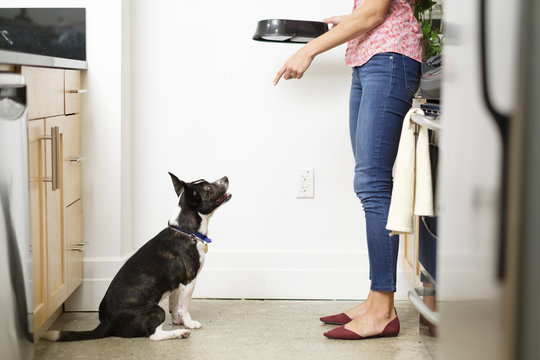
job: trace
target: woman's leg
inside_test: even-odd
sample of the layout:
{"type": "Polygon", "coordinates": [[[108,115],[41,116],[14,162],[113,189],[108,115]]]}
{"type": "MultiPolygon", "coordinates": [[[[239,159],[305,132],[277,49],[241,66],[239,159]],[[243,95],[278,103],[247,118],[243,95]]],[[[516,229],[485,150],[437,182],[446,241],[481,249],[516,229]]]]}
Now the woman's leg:
{"type": "Polygon", "coordinates": [[[418,86],[420,67],[419,63],[400,54],[387,53],[374,56],[369,62],[359,68],[359,75],[362,91],[357,115],[356,126],[351,126],[351,136],[355,158],[355,171],[354,188],[363,205],[366,218],[366,226],[370,267],[371,291],[367,301],[354,318],[346,327],[364,336],[380,333],[386,324],[395,317],[393,304],[396,287],[396,269],[399,241],[399,236],[389,236],[389,232],[386,228],[392,188],[392,170],[396,155],[404,116],[411,106],[412,98],[418,86]]]}
{"type": "MultiPolygon", "coordinates": [[[[352,78],[349,103],[349,126],[351,141],[353,152],[356,162],[356,154],[357,138],[356,134],[360,129],[361,125],[358,116],[359,111],[362,98],[362,84],[360,78],[360,67],[354,67],[352,73],[352,78]]],[[[369,293],[366,301],[351,308],[345,311],[346,316],[347,314],[352,319],[362,314],[367,308],[371,297],[371,293],[369,293]]]]}

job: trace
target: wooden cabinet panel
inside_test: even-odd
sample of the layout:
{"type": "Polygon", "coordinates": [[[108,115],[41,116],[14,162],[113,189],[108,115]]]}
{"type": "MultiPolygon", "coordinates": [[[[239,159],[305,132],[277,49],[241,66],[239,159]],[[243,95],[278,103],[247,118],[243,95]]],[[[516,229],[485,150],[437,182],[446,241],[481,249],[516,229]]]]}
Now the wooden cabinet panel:
{"type": "Polygon", "coordinates": [[[27,85],[28,119],[42,118],[64,114],[64,69],[39,68],[24,66],[21,69],[21,74],[25,76],[27,85]]]}
{"type": "Polygon", "coordinates": [[[76,70],[65,70],[65,114],[79,113],[81,108],[81,97],[80,93],[74,93],[73,91],[81,90],[80,71],[76,70]]]}
{"type": "Polygon", "coordinates": [[[82,253],[83,241],[82,212],[82,200],[78,200],[65,209],[65,227],[66,243],[67,269],[68,281],[67,285],[68,296],[82,283],[83,275],[83,251],[82,253]]]}
{"type": "Polygon", "coordinates": [[[81,120],[79,115],[64,116],[62,120],[62,133],[61,133],[63,149],[63,164],[64,206],[67,206],[71,204],[82,197],[82,183],[81,154],[81,120]]]}
{"type": "Polygon", "coordinates": [[[34,307],[34,323],[35,329],[41,327],[48,317],[47,310],[47,289],[46,285],[47,273],[46,250],[46,238],[44,235],[44,221],[45,207],[43,175],[44,154],[44,147],[43,140],[45,125],[43,120],[35,120],[28,123],[29,182],[30,204],[31,202],[30,213],[32,242],[33,266],[33,285],[34,307]]]}
{"type": "MultiPolygon", "coordinates": [[[[59,189],[52,189],[52,183],[46,183],[46,225],[47,247],[47,276],[48,300],[48,315],[51,315],[65,300],[67,296],[66,262],[65,255],[64,221],[63,181],[63,161],[59,161],[58,164],[59,169],[58,173],[59,189]]],[[[51,136],[52,132],[52,128],[58,126],[60,130],[59,145],[60,154],[58,158],[63,159],[63,121],[65,117],[61,117],[47,118],[45,121],[45,130],[46,136],[51,136]]],[[[45,145],[45,176],[49,178],[53,178],[53,162],[52,141],[47,141],[45,145]]]]}

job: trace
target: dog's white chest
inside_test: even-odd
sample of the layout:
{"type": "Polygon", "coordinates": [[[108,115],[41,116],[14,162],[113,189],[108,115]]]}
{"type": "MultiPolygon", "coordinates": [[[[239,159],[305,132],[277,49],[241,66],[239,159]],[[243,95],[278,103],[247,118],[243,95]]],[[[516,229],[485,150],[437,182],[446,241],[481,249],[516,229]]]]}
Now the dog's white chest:
{"type": "Polygon", "coordinates": [[[208,252],[208,245],[207,243],[202,241],[198,241],[197,244],[197,249],[199,253],[200,257],[200,259],[201,269],[204,262],[206,253],[208,252]]]}

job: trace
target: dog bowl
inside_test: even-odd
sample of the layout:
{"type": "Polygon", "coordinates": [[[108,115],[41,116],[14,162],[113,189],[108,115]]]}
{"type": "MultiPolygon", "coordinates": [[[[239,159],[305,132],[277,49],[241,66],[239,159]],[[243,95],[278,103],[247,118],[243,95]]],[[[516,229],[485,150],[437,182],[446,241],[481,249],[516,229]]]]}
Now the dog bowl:
{"type": "Polygon", "coordinates": [[[259,41],[281,42],[302,43],[306,43],[323,34],[329,30],[328,25],[324,22],[296,20],[276,19],[259,20],[253,39],[259,41]]]}

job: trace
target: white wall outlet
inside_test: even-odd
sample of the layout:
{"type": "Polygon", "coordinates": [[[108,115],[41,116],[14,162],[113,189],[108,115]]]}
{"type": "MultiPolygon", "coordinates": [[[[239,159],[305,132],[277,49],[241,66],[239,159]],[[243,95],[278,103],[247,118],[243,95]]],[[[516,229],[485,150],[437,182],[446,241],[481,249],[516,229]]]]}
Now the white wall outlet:
{"type": "Polygon", "coordinates": [[[297,198],[314,198],[314,173],[313,168],[302,168],[298,170],[298,173],[297,198]]]}

